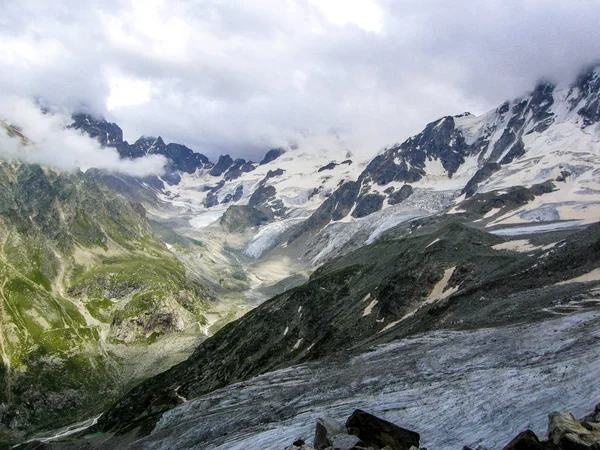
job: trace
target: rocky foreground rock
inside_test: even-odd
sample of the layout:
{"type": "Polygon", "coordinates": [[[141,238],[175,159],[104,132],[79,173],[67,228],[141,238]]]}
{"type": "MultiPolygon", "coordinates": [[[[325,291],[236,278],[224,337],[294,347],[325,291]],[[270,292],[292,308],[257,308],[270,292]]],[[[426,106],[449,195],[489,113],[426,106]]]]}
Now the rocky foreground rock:
{"type": "MultiPolygon", "coordinates": [[[[330,418],[319,418],[316,422],[314,442],[306,442],[300,438],[285,450],[419,450],[420,435],[414,431],[408,430],[361,410],[355,410],[347,420],[345,424],[330,418]]],[[[549,415],[548,435],[546,440],[540,440],[532,430],[526,430],[520,433],[507,444],[502,450],[600,450],[600,404],[598,404],[593,413],[580,420],[576,419],[570,412],[554,412],[549,415]]],[[[465,446],[462,450],[489,450],[481,445],[475,449],[465,446]]]]}

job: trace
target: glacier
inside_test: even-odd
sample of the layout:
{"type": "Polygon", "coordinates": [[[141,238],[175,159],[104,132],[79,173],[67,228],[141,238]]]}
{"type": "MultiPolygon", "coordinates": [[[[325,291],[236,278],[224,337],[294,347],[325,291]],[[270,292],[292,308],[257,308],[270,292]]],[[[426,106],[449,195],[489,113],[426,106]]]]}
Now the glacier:
{"type": "Polygon", "coordinates": [[[565,315],[557,310],[555,318],[541,322],[470,331],[440,331],[430,332],[379,347],[355,357],[342,354],[325,361],[319,361],[269,373],[224,388],[185,403],[165,414],[151,435],[131,445],[131,449],[174,449],[197,448],[227,450],[258,448],[286,448],[296,439],[313,440],[315,419],[323,416],[343,421],[358,407],[421,434],[421,445],[428,448],[445,449],[484,445],[491,449],[499,449],[521,431],[530,428],[540,436],[545,435],[548,412],[569,410],[579,417],[591,411],[600,390],[600,312],[587,310],[565,315]]]}

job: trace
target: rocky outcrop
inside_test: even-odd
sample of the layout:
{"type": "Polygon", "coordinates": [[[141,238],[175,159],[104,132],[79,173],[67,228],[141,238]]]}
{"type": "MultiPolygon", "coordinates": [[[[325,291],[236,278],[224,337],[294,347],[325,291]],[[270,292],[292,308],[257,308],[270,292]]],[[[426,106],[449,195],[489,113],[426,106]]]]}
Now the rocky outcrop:
{"type": "Polygon", "coordinates": [[[78,113],[72,115],[73,123],[69,126],[71,128],[83,131],[91,137],[96,139],[104,146],[114,147],[118,149],[123,145],[123,130],[115,123],[110,123],[103,119],[98,119],[89,114],[83,113],[78,113]]]}
{"type": "Polygon", "coordinates": [[[318,170],[319,173],[327,170],[332,170],[338,165],[334,162],[330,162],[324,166],[320,167],[318,170]]]}
{"type": "Polygon", "coordinates": [[[116,148],[122,158],[138,158],[150,154],[159,154],[164,156],[169,160],[166,177],[171,177],[166,181],[173,182],[179,182],[179,177],[173,177],[174,172],[178,171],[193,173],[200,168],[207,168],[213,166],[205,155],[196,152],[182,144],[172,143],[166,144],[161,137],[150,137],[146,136],[140,137],[133,145],[123,140],[123,131],[117,124],[108,122],[103,118],[97,118],[85,113],[79,113],[72,116],[73,122],[70,127],[84,132],[93,138],[97,139],[103,146],[116,148]]]}
{"type": "Polygon", "coordinates": [[[234,162],[232,158],[228,155],[221,155],[218,160],[214,167],[210,170],[209,174],[216,177],[221,176],[234,162]]]}
{"type": "Polygon", "coordinates": [[[352,217],[358,218],[362,218],[382,209],[385,197],[381,195],[377,194],[367,194],[360,199],[352,213],[352,217]]]}
{"type": "MultiPolygon", "coordinates": [[[[356,450],[360,449],[385,450],[419,450],[420,435],[414,431],[408,430],[361,410],[355,410],[344,425],[340,422],[330,418],[318,418],[316,422],[314,440],[312,444],[303,440],[298,440],[285,450],[301,449],[306,450],[356,450]]],[[[532,430],[526,430],[520,433],[507,444],[502,450],[596,450],[600,448],[600,403],[593,413],[581,420],[576,419],[570,412],[554,412],[549,415],[548,439],[542,442],[532,430]]],[[[479,445],[476,450],[487,450],[486,446],[479,445]]],[[[462,450],[474,450],[470,447],[465,446],[462,450]]]]}
{"type": "Polygon", "coordinates": [[[240,177],[244,173],[251,172],[255,170],[255,166],[253,162],[240,158],[235,160],[224,175],[224,180],[229,181],[234,180],[240,177]]]}
{"type": "Polygon", "coordinates": [[[278,158],[285,153],[285,150],[281,148],[275,148],[277,149],[273,149],[269,150],[259,164],[259,165],[263,165],[273,161],[278,158]]]}
{"type": "Polygon", "coordinates": [[[468,198],[475,194],[480,183],[488,179],[491,175],[500,170],[501,166],[500,164],[492,162],[486,164],[476,172],[473,176],[467,183],[461,192],[461,194],[465,194],[465,198],[468,198]]]}
{"type": "Polygon", "coordinates": [[[475,195],[461,204],[460,208],[468,212],[484,215],[493,209],[512,208],[523,205],[534,200],[537,197],[551,192],[556,188],[552,181],[548,181],[543,183],[533,185],[529,188],[519,186],[504,190],[500,192],[493,191],[475,195]]]}
{"type": "Polygon", "coordinates": [[[262,210],[249,205],[242,206],[238,205],[234,205],[229,207],[220,219],[220,225],[227,230],[231,232],[243,232],[249,228],[259,226],[269,222],[273,217],[262,210]]]}
{"type": "Polygon", "coordinates": [[[393,205],[399,204],[408,198],[413,194],[413,189],[411,185],[405,184],[398,190],[393,190],[389,193],[388,200],[388,204],[393,205]]]}
{"type": "Polygon", "coordinates": [[[316,422],[314,442],[313,445],[316,450],[320,450],[329,448],[333,446],[333,442],[338,435],[347,435],[347,430],[343,424],[330,418],[318,418],[316,422]]]}
{"type": "Polygon", "coordinates": [[[593,413],[580,420],[576,419],[570,412],[554,412],[549,415],[548,434],[548,440],[540,441],[533,431],[527,430],[519,434],[504,447],[503,450],[595,450],[600,449],[600,404],[598,404],[593,413]]]}
{"type": "Polygon", "coordinates": [[[288,241],[290,243],[305,234],[313,234],[317,233],[328,225],[332,221],[340,220],[348,215],[352,209],[359,194],[360,185],[358,182],[348,181],[342,185],[320,205],[318,209],[292,233],[288,241]]]}
{"type": "Polygon", "coordinates": [[[569,93],[571,110],[577,108],[577,112],[583,119],[583,125],[586,127],[600,121],[600,96],[597,95],[600,91],[600,69],[597,67],[592,67],[580,75],[569,93]]]}

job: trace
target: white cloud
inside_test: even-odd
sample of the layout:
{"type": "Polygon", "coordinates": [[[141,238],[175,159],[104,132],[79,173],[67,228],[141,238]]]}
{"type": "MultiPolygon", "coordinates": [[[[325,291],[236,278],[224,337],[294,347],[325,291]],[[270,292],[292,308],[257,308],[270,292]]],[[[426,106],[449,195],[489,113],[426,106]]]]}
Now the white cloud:
{"type": "Polygon", "coordinates": [[[318,7],[330,22],[336,25],[341,26],[348,24],[352,24],[370,32],[381,32],[383,27],[383,14],[381,9],[374,1],[368,0],[355,0],[351,1],[343,0],[310,0],[310,3],[318,7]]]}
{"type": "Polygon", "coordinates": [[[162,155],[152,155],[136,159],[122,159],[114,148],[102,148],[97,140],[92,139],[76,130],[66,128],[70,121],[70,116],[59,111],[52,114],[43,114],[31,100],[15,97],[1,97],[0,102],[0,118],[7,123],[17,126],[32,143],[23,143],[19,137],[9,137],[4,129],[0,129],[0,159],[16,159],[29,163],[36,163],[50,166],[64,170],[80,169],[84,171],[92,167],[114,172],[143,177],[163,173],[166,160],[162,155]]]}
{"type": "Polygon", "coordinates": [[[336,145],[372,154],[386,144],[403,140],[440,116],[468,111],[482,113],[505,100],[526,93],[542,76],[561,81],[572,78],[582,66],[598,58],[600,1],[561,2],[546,0],[427,0],[284,0],[192,0],[91,0],[84,2],[72,0],[7,0],[0,7],[0,93],[43,98],[50,103],[77,109],[83,106],[118,123],[130,142],[143,135],[161,135],[167,142],[179,142],[214,158],[222,153],[259,159],[269,147],[286,143],[336,145]]]}
{"type": "Polygon", "coordinates": [[[152,84],[147,80],[134,78],[126,76],[115,71],[112,71],[108,76],[108,81],[110,88],[110,94],[106,101],[107,111],[117,110],[124,107],[137,106],[146,104],[151,100],[152,90],[152,84]]]}

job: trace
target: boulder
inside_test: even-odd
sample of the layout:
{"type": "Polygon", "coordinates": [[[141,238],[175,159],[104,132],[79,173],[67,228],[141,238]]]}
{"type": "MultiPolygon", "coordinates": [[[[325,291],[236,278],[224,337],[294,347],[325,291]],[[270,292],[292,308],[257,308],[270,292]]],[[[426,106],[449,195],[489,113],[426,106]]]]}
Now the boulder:
{"type": "Polygon", "coordinates": [[[346,426],[348,433],[359,437],[366,445],[377,449],[381,449],[387,446],[391,450],[409,450],[413,446],[419,448],[420,434],[400,427],[392,423],[360,410],[355,410],[346,422],[346,426]]]}
{"type": "Polygon", "coordinates": [[[503,448],[503,450],[542,450],[545,448],[539,440],[535,433],[531,430],[527,430],[520,433],[503,448]]]}
{"type": "Polygon", "coordinates": [[[600,424],[591,422],[577,420],[571,413],[567,412],[558,413],[554,412],[549,415],[549,421],[548,434],[550,442],[562,450],[585,450],[600,449],[600,424]]]}
{"type": "Polygon", "coordinates": [[[595,408],[594,412],[590,414],[583,419],[584,421],[589,422],[600,423],[600,403],[595,406],[595,408]]]}
{"type": "Polygon", "coordinates": [[[333,444],[334,437],[338,435],[346,435],[347,433],[346,429],[343,424],[335,420],[328,418],[317,418],[316,425],[314,443],[314,448],[317,450],[325,449],[331,447],[333,444]]]}

